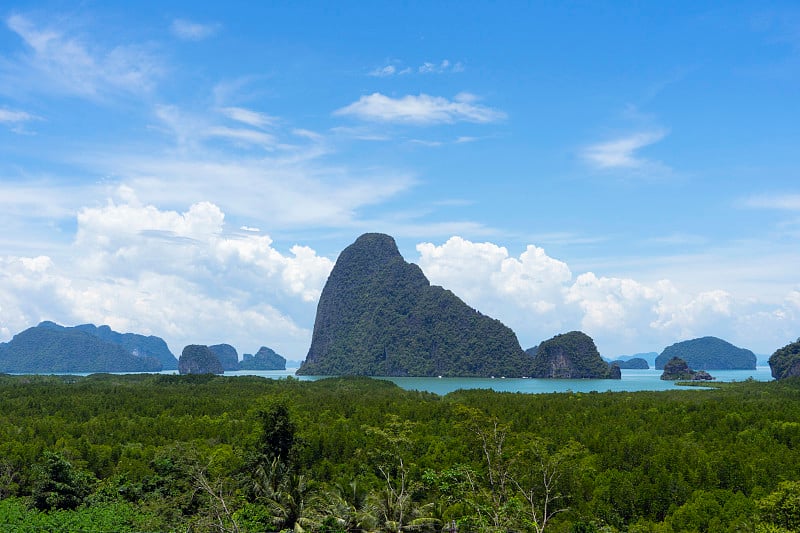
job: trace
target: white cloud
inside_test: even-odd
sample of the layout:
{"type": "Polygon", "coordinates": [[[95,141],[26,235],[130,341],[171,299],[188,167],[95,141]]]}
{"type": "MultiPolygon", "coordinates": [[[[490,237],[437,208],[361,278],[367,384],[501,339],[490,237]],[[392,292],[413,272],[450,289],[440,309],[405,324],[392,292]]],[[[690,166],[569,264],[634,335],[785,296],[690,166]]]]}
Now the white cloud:
{"type": "Polygon", "coordinates": [[[261,234],[228,234],[225,228],[225,215],[216,205],[206,202],[196,203],[183,212],[164,210],[137,202],[129,189],[120,194],[128,200],[121,202],[111,201],[103,207],[85,208],[78,214],[76,240],[60,259],[47,256],[0,257],[0,335],[6,337],[47,318],[69,325],[84,322],[110,324],[114,329],[163,336],[177,355],[184,344],[230,342],[242,351],[250,351],[267,344],[293,358],[302,358],[310,340],[309,317],[333,263],[306,246],[293,245],[286,254],[273,247],[271,237],[261,234]],[[293,317],[280,308],[295,309],[293,317]]]}
{"type": "Polygon", "coordinates": [[[175,19],[171,25],[171,30],[174,35],[180,39],[191,41],[199,41],[207,38],[215,34],[219,30],[219,25],[213,24],[202,24],[183,19],[175,19]]]}
{"type": "Polygon", "coordinates": [[[405,123],[425,125],[438,124],[448,124],[459,122],[488,123],[504,119],[506,115],[501,111],[474,103],[475,97],[467,93],[460,94],[454,100],[422,94],[417,96],[409,95],[399,98],[394,98],[377,93],[362,97],[356,102],[334,112],[337,116],[352,116],[364,120],[372,121],[405,123]]]}
{"type": "Polygon", "coordinates": [[[388,77],[396,74],[397,70],[394,65],[386,65],[386,66],[375,69],[369,73],[370,76],[379,77],[388,77]]]}
{"type": "Polygon", "coordinates": [[[37,120],[37,117],[23,111],[0,108],[0,123],[5,123],[14,124],[31,121],[33,120],[37,120]]]}
{"type": "Polygon", "coordinates": [[[753,196],[743,201],[746,207],[767,209],[797,211],[800,210],[800,194],[768,194],[753,196]]]}
{"type": "Polygon", "coordinates": [[[41,93],[52,92],[93,99],[102,99],[112,94],[128,93],[132,94],[150,91],[163,69],[158,60],[143,47],[132,45],[122,45],[110,47],[91,45],[84,39],[66,34],[64,29],[46,28],[38,26],[25,16],[16,14],[6,18],[6,25],[21,38],[27,47],[16,63],[6,63],[0,75],[4,92],[21,91],[41,93]]]}
{"type": "Polygon", "coordinates": [[[472,306],[504,322],[516,332],[524,347],[531,346],[556,334],[575,329],[583,330],[593,337],[604,355],[660,350],[676,341],[708,335],[718,336],[744,347],[765,353],[785,344],[800,327],[800,291],[791,291],[784,299],[766,300],[735,296],[726,290],[706,290],[694,293],[681,289],[669,280],[645,283],[628,278],[607,277],[585,272],[574,278],[568,265],[550,257],[541,248],[531,245],[516,258],[506,248],[489,242],[477,243],[458,237],[452,237],[443,244],[422,243],[417,246],[420,266],[432,282],[450,289],[472,306]]]}
{"type": "Polygon", "coordinates": [[[221,113],[231,119],[257,128],[263,128],[274,125],[277,121],[276,117],[271,116],[263,113],[240,107],[225,107],[220,109],[221,113]]]}
{"type": "Polygon", "coordinates": [[[662,130],[640,132],[624,137],[588,146],[582,152],[582,156],[595,167],[602,169],[632,169],[641,168],[648,165],[650,161],[637,155],[638,150],[659,141],[665,137],[667,132],[662,130]]]}

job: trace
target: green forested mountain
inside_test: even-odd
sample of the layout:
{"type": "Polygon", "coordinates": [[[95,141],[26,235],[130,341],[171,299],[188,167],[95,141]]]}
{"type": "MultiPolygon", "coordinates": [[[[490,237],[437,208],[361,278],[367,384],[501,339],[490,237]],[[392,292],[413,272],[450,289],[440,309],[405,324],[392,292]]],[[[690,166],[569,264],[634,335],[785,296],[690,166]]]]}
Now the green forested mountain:
{"type": "Polygon", "coordinates": [[[771,373],[774,378],[779,379],[784,379],[794,377],[800,377],[800,338],[795,342],[787,345],[777,350],[772,355],[769,359],[769,364],[771,368],[771,373]]]}
{"type": "Polygon", "coordinates": [[[244,354],[243,359],[239,364],[239,369],[244,370],[286,370],[286,359],[270,348],[262,346],[256,354],[244,354]]]}
{"type": "Polygon", "coordinates": [[[208,346],[202,345],[187,345],[183,350],[179,360],[178,367],[180,374],[224,374],[224,369],[219,359],[216,355],[208,346]]]}
{"type": "Polygon", "coordinates": [[[324,287],[318,306],[311,345],[306,360],[297,373],[307,375],[463,376],[529,376],[532,359],[523,352],[514,333],[503,324],[472,309],[450,291],[431,285],[417,265],[407,263],[401,256],[393,239],[386,234],[364,234],[342,252],[324,287]]]}
{"type": "Polygon", "coordinates": [[[716,532],[786,533],[800,531],[800,381],[795,379],[715,385],[715,390],[606,393],[515,394],[480,390],[460,391],[443,396],[402,390],[388,382],[363,378],[333,378],[313,382],[205,375],[0,376],[0,529],[7,531],[237,531],[241,533],[292,530],[323,533],[411,531],[437,533],[455,526],[459,532],[643,533],[716,532]]]}
{"type": "Polygon", "coordinates": [[[70,328],[61,326],[52,322],[43,322],[37,326],[30,328],[14,336],[10,342],[0,345],[0,371],[7,372],[32,373],[81,372],[146,372],[161,371],[162,363],[154,357],[146,355],[135,355],[116,343],[106,341],[99,337],[80,328],[70,328]]]}
{"type": "Polygon", "coordinates": [[[740,369],[747,370],[756,368],[756,356],[752,351],[737,347],[719,338],[708,336],[700,338],[679,342],[665,348],[656,359],[655,364],[656,369],[663,369],[667,361],[675,357],[682,359],[694,370],[731,370],[740,369]]]}
{"type": "Polygon", "coordinates": [[[540,378],[559,378],[563,379],[602,378],[620,379],[621,375],[618,366],[610,365],[603,360],[599,353],[593,340],[583,332],[575,331],[558,335],[540,344],[534,352],[531,377],[540,378]]]}
{"type": "Polygon", "coordinates": [[[96,326],[92,324],[76,325],[74,329],[88,333],[108,342],[120,345],[128,352],[140,357],[152,357],[160,361],[163,370],[177,370],[177,359],[171,352],[163,339],[156,336],[148,336],[132,333],[120,333],[113,330],[107,325],[96,326]]]}
{"type": "Polygon", "coordinates": [[[626,360],[620,359],[616,360],[611,363],[612,365],[615,364],[621,369],[648,369],[650,368],[648,363],[645,359],[641,358],[634,357],[626,360]]]}

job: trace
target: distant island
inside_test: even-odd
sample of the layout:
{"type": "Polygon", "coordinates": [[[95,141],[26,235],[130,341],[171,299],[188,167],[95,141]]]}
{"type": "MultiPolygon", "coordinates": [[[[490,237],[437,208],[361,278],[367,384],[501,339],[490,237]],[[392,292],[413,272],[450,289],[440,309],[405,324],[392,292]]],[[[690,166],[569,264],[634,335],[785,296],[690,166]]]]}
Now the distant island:
{"type": "Polygon", "coordinates": [[[650,367],[647,361],[643,358],[634,357],[626,360],[622,359],[617,359],[609,364],[615,364],[621,369],[643,369],[641,370],[649,369],[650,367]]]}
{"type": "Polygon", "coordinates": [[[37,373],[81,372],[156,372],[166,369],[177,369],[178,362],[168,349],[165,342],[157,337],[118,333],[105,326],[98,327],[88,324],[72,327],[65,327],[49,321],[45,321],[14,336],[10,342],[0,344],[0,372],[37,373]]]}
{"type": "Polygon", "coordinates": [[[442,287],[432,286],[417,265],[406,262],[400,254],[393,238],[385,234],[369,233],[361,236],[341,253],[325,285],[318,304],[311,345],[306,359],[296,373],[300,375],[436,376],[471,377],[518,377],[530,375],[532,358],[522,350],[514,332],[499,321],[482,314],[442,287]]]}
{"type": "Polygon", "coordinates": [[[655,366],[655,361],[659,354],[658,352],[642,352],[629,355],[620,355],[616,356],[615,361],[629,361],[633,359],[641,359],[645,360],[648,364],[648,368],[655,366]]]}
{"type": "Polygon", "coordinates": [[[179,374],[224,374],[223,366],[218,357],[208,346],[202,345],[187,345],[183,350],[179,360],[179,374]]]}
{"type": "Polygon", "coordinates": [[[675,357],[682,359],[692,368],[699,370],[751,370],[756,369],[756,356],[752,351],[737,347],[719,338],[709,336],[680,342],[665,348],[656,359],[655,364],[656,369],[663,369],[668,361],[675,357]]]}
{"type": "Polygon", "coordinates": [[[690,381],[711,380],[715,379],[707,372],[701,369],[697,371],[690,368],[686,361],[678,357],[674,357],[665,364],[663,373],[660,378],[662,380],[685,380],[690,381]]]}
{"type": "Polygon", "coordinates": [[[620,369],[618,365],[610,365],[604,361],[600,355],[592,338],[580,331],[575,331],[558,335],[527,351],[533,358],[531,377],[540,378],[579,379],[621,379],[620,369]]]}
{"type": "Polygon", "coordinates": [[[287,362],[285,358],[268,347],[262,346],[255,355],[249,354],[244,354],[241,362],[239,362],[238,370],[262,370],[266,371],[281,370],[285,370],[287,362]]]}

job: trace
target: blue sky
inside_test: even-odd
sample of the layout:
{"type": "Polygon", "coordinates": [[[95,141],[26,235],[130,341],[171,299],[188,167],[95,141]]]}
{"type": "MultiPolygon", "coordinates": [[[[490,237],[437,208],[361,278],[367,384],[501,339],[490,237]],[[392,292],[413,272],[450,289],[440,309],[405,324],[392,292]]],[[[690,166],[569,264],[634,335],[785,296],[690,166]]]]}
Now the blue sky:
{"type": "Polygon", "coordinates": [[[188,343],[232,343],[242,354],[267,344],[291,359],[303,359],[309,343],[317,299],[338,252],[365,231],[393,234],[406,260],[418,263],[432,282],[451,289],[471,305],[513,327],[525,348],[564,331],[580,329],[593,336],[604,356],[659,350],[677,341],[712,334],[766,355],[800,336],[800,148],[800,9],[793,2],[559,3],[459,3],[141,2],[16,2],[0,10],[0,284],[0,341],[46,318],[67,325],[88,322],[164,337],[176,354],[188,343]]]}

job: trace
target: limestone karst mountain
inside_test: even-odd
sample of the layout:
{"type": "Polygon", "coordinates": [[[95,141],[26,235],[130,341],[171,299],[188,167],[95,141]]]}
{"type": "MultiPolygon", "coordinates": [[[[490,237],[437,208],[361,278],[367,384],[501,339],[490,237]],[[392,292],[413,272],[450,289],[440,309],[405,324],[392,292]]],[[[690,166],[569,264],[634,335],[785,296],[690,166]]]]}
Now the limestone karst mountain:
{"type": "Polygon", "coordinates": [[[530,372],[532,358],[522,350],[514,332],[499,321],[484,315],[470,307],[450,291],[438,286],[432,286],[417,265],[406,262],[401,255],[393,238],[385,234],[369,233],[361,236],[341,253],[326,283],[318,305],[311,346],[298,374],[310,375],[459,376],[527,376],[530,372]]]}

